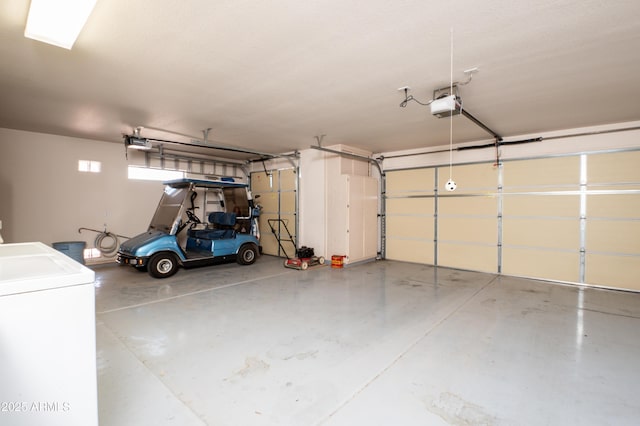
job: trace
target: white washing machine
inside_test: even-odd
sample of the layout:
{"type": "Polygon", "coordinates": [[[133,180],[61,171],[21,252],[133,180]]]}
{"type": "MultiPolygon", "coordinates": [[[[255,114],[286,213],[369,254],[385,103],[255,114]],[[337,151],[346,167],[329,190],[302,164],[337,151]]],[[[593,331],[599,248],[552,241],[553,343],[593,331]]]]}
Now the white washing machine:
{"type": "Polygon", "coordinates": [[[97,399],[94,272],[67,256],[42,243],[0,244],[0,425],[98,425],[97,399]]]}

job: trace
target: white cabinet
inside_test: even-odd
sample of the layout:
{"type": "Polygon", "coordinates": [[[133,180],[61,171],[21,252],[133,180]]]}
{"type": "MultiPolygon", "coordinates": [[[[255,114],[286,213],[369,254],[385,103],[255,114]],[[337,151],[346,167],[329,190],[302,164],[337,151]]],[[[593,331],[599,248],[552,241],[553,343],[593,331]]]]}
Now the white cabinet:
{"type": "Polygon", "coordinates": [[[338,175],[331,178],[332,185],[327,188],[327,247],[330,255],[345,255],[344,263],[349,263],[376,258],[377,254],[378,230],[378,221],[377,217],[378,205],[378,181],[373,177],[354,175],[338,175]]]}
{"type": "Polygon", "coordinates": [[[0,424],[33,425],[80,425],[98,425],[96,369],[94,272],[61,253],[41,243],[0,244],[0,405],[0,424]]]}

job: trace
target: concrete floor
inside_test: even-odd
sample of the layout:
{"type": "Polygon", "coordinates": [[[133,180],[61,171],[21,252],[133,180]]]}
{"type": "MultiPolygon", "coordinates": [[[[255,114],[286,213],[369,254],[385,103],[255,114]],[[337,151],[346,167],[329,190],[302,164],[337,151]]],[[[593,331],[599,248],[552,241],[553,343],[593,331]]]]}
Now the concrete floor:
{"type": "Polygon", "coordinates": [[[99,412],[101,426],[150,425],[433,425],[446,424],[635,425],[640,424],[640,294],[586,288],[389,261],[372,262],[341,269],[318,267],[303,272],[283,268],[281,259],[264,256],[254,266],[225,265],[181,271],[173,277],[159,281],[128,267],[96,267],[99,412]]]}

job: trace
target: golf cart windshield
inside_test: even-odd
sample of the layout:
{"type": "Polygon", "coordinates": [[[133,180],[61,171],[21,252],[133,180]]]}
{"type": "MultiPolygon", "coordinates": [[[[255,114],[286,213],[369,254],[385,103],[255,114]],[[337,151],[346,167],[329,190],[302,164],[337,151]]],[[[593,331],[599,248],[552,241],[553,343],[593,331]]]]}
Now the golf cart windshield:
{"type": "Polygon", "coordinates": [[[166,186],[164,192],[154,215],[149,226],[149,230],[157,230],[171,234],[177,229],[180,220],[182,207],[187,197],[191,191],[189,186],[178,187],[166,186]]]}

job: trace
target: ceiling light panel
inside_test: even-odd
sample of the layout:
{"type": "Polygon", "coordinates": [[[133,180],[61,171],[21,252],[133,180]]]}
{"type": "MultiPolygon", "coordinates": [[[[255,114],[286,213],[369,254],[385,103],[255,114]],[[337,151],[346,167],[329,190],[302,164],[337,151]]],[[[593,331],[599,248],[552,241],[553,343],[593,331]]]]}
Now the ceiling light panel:
{"type": "Polygon", "coordinates": [[[31,0],[31,4],[24,35],[29,38],[67,49],[71,49],[80,32],[84,26],[95,5],[97,0],[31,0]]]}

